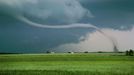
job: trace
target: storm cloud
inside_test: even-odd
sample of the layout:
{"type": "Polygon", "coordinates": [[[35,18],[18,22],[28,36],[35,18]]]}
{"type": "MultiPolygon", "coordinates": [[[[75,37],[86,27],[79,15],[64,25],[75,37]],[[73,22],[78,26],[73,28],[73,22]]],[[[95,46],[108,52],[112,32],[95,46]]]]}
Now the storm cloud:
{"type": "Polygon", "coordinates": [[[32,20],[37,21],[37,22],[47,24],[45,23],[52,24],[66,24],[73,23],[77,22],[86,16],[90,17],[94,17],[93,16],[90,11],[85,8],[83,8],[83,6],[76,0],[11,0],[13,1],[5,0],[1,0],[0,2],[0,6],[1,12],[7,13],[13,16],[20,15],[22,15],[32,20]],[[53,23],[51,22],[50,21],[50,20],[54,22],[53,23]]]}
{"type": "Polygon", "coordinates": [[[53,29],[47,29],[37,28],[32,26],[28,26],[28,23],[21,21],[17,18],[14,16],[19,15],[21,15],[31,21],[41,24],[46,25],[46,24],[52,26],[69,24],[69,25],[74,23],[81,24],[79,23],[86,24],[91,24],[103,29],[105,31],[106,28],[111,29],[105,32],[111,36],[113,36],[117,38],[117,42],[121,45],[119,45],[119,49],[125,49],[132,48],[133,43],[133,39],[131,39],[131,43],[129,38],[124,39],[124,41],[119,41],[120,36],[114,36],[116,34],[119,35],[121,34],[123,36],[120,38],[127,36],[131,37],[132,34],[133,36],[133,29],[130,34],[131,35],[126,35],[129,34],[128,30],[132,29],[134,25],[134,13],[133,6],[134,8],[133,2],[132,0],[128,1],[129,0],[0,0],[0,52],[46,52],[45,51],[51,49],[49,50],[61,51],[62,49],[66,51],[72,50],[76,51],[75,50],[79,51],[83,49],[83,50],[96,51],[100,49],[101,50],[111,50],[111,44],[107,38],[103,36],[98,36],[102,34],[100,34],[93,29],[80,29],[82,28],[76,29],[59,29],[61,30],[53,29]],[[104,43],[108,46],[104,48],[105,47],[101,44],[100,46],[101,41],[96,41],[99,39],[104,40],[102,39],[108,40],[104,43]],[[86,34],[90,36],[85,38],[86,34]],[[126,42],[127,40],[127,44],[122,44],[126,42]],[[85,41],[83,42],[83,44],[81,40],[85,41]],[[80,44],[78,45],[76,47],[76,44],[80,44]],[[131,44],[130,46],[129,41],[131,44]]]}

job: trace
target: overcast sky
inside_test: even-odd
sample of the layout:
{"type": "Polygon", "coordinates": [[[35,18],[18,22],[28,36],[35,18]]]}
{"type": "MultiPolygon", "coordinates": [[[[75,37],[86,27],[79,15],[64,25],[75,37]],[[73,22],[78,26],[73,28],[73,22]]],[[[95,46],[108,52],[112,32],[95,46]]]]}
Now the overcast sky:
{"type": "Polygon", "coordinates": [[[45,52],[48,50],[60,52],[77,51],[113,51],[112,44],[110,40],[106,37],[94,29],[92,28],[82,28],[60,29],[52,29],[35,27],[26,23],[22,21],[18,18],[15,17],[19,15],[20,15],[24,17],[33,22],[45,25],[55,26],[58,25],[68,25],[76,23],[81,24],[91,24],[98,27],[104,31],[104,32],[110,36],[114,37],[114,39],[116,39],[117,44],[120,51],[124,51],[127,49],[134,49],[134,1],[132,0],[10,0],[12,1],[6,0],[0,0],[0,52],[9,52],[30,53],[41,52],[45,52]]]}

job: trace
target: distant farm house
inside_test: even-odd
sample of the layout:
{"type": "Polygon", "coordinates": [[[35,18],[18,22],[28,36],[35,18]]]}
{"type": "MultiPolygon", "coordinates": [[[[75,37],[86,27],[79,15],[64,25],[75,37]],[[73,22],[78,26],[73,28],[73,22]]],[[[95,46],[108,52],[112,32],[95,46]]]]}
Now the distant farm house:
{"type": "Polygon", "coordinates": [[[56,52],[51,52],[49,53],[54,54],[56,52]]]}

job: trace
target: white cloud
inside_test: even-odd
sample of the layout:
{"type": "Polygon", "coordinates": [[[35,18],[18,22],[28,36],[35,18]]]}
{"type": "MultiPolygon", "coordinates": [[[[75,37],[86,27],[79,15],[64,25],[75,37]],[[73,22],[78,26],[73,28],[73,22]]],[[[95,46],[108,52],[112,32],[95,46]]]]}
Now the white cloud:
{"type": "MultiPolygon", "coordinates": [[[[60,47],[54,48],[54,50],[67,51],[92,51],[90,52],[97,51],[113,51],[112,44],[109,39],[101,34],[97,31],[92,33],[87,34],[87,37],[84,38],[87,40],[81,41],[78,43],[71,43],[58,46],[60,47]]],[[[134,27],[133,29],[128,31],[124,31],[109,29],[102,29],[104,32],[113,37],[117,40],[119,49],[120,51],[124,51],[128,49],[134,49],[134,27]]]]}

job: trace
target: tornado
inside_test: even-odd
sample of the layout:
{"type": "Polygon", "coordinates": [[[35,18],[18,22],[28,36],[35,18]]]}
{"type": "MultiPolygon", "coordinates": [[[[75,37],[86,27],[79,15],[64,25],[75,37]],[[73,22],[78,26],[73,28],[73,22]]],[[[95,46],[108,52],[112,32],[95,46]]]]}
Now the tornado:
{"type": "Polygon", "coordinates": [[[35,27],[44,28],[57,29],[62,29],[75,28],[93,28],[100,32],[100,33],[109,39],[112,44],[113,48],[113,52],[119,52],[117,42],[115,38],[109,35],[108,35],[103,31],[99,28],[94,25],[90,24],[82,24],[78,23],[80,24],[74,23],[76,24],[62,25],[57,25],[53,26],[49,25],[40,24],[32,21],[23,16],[19,15],[18,15],[14,17],[16,17],[16,18],[23,22],[27,24],[35,27]]]}

